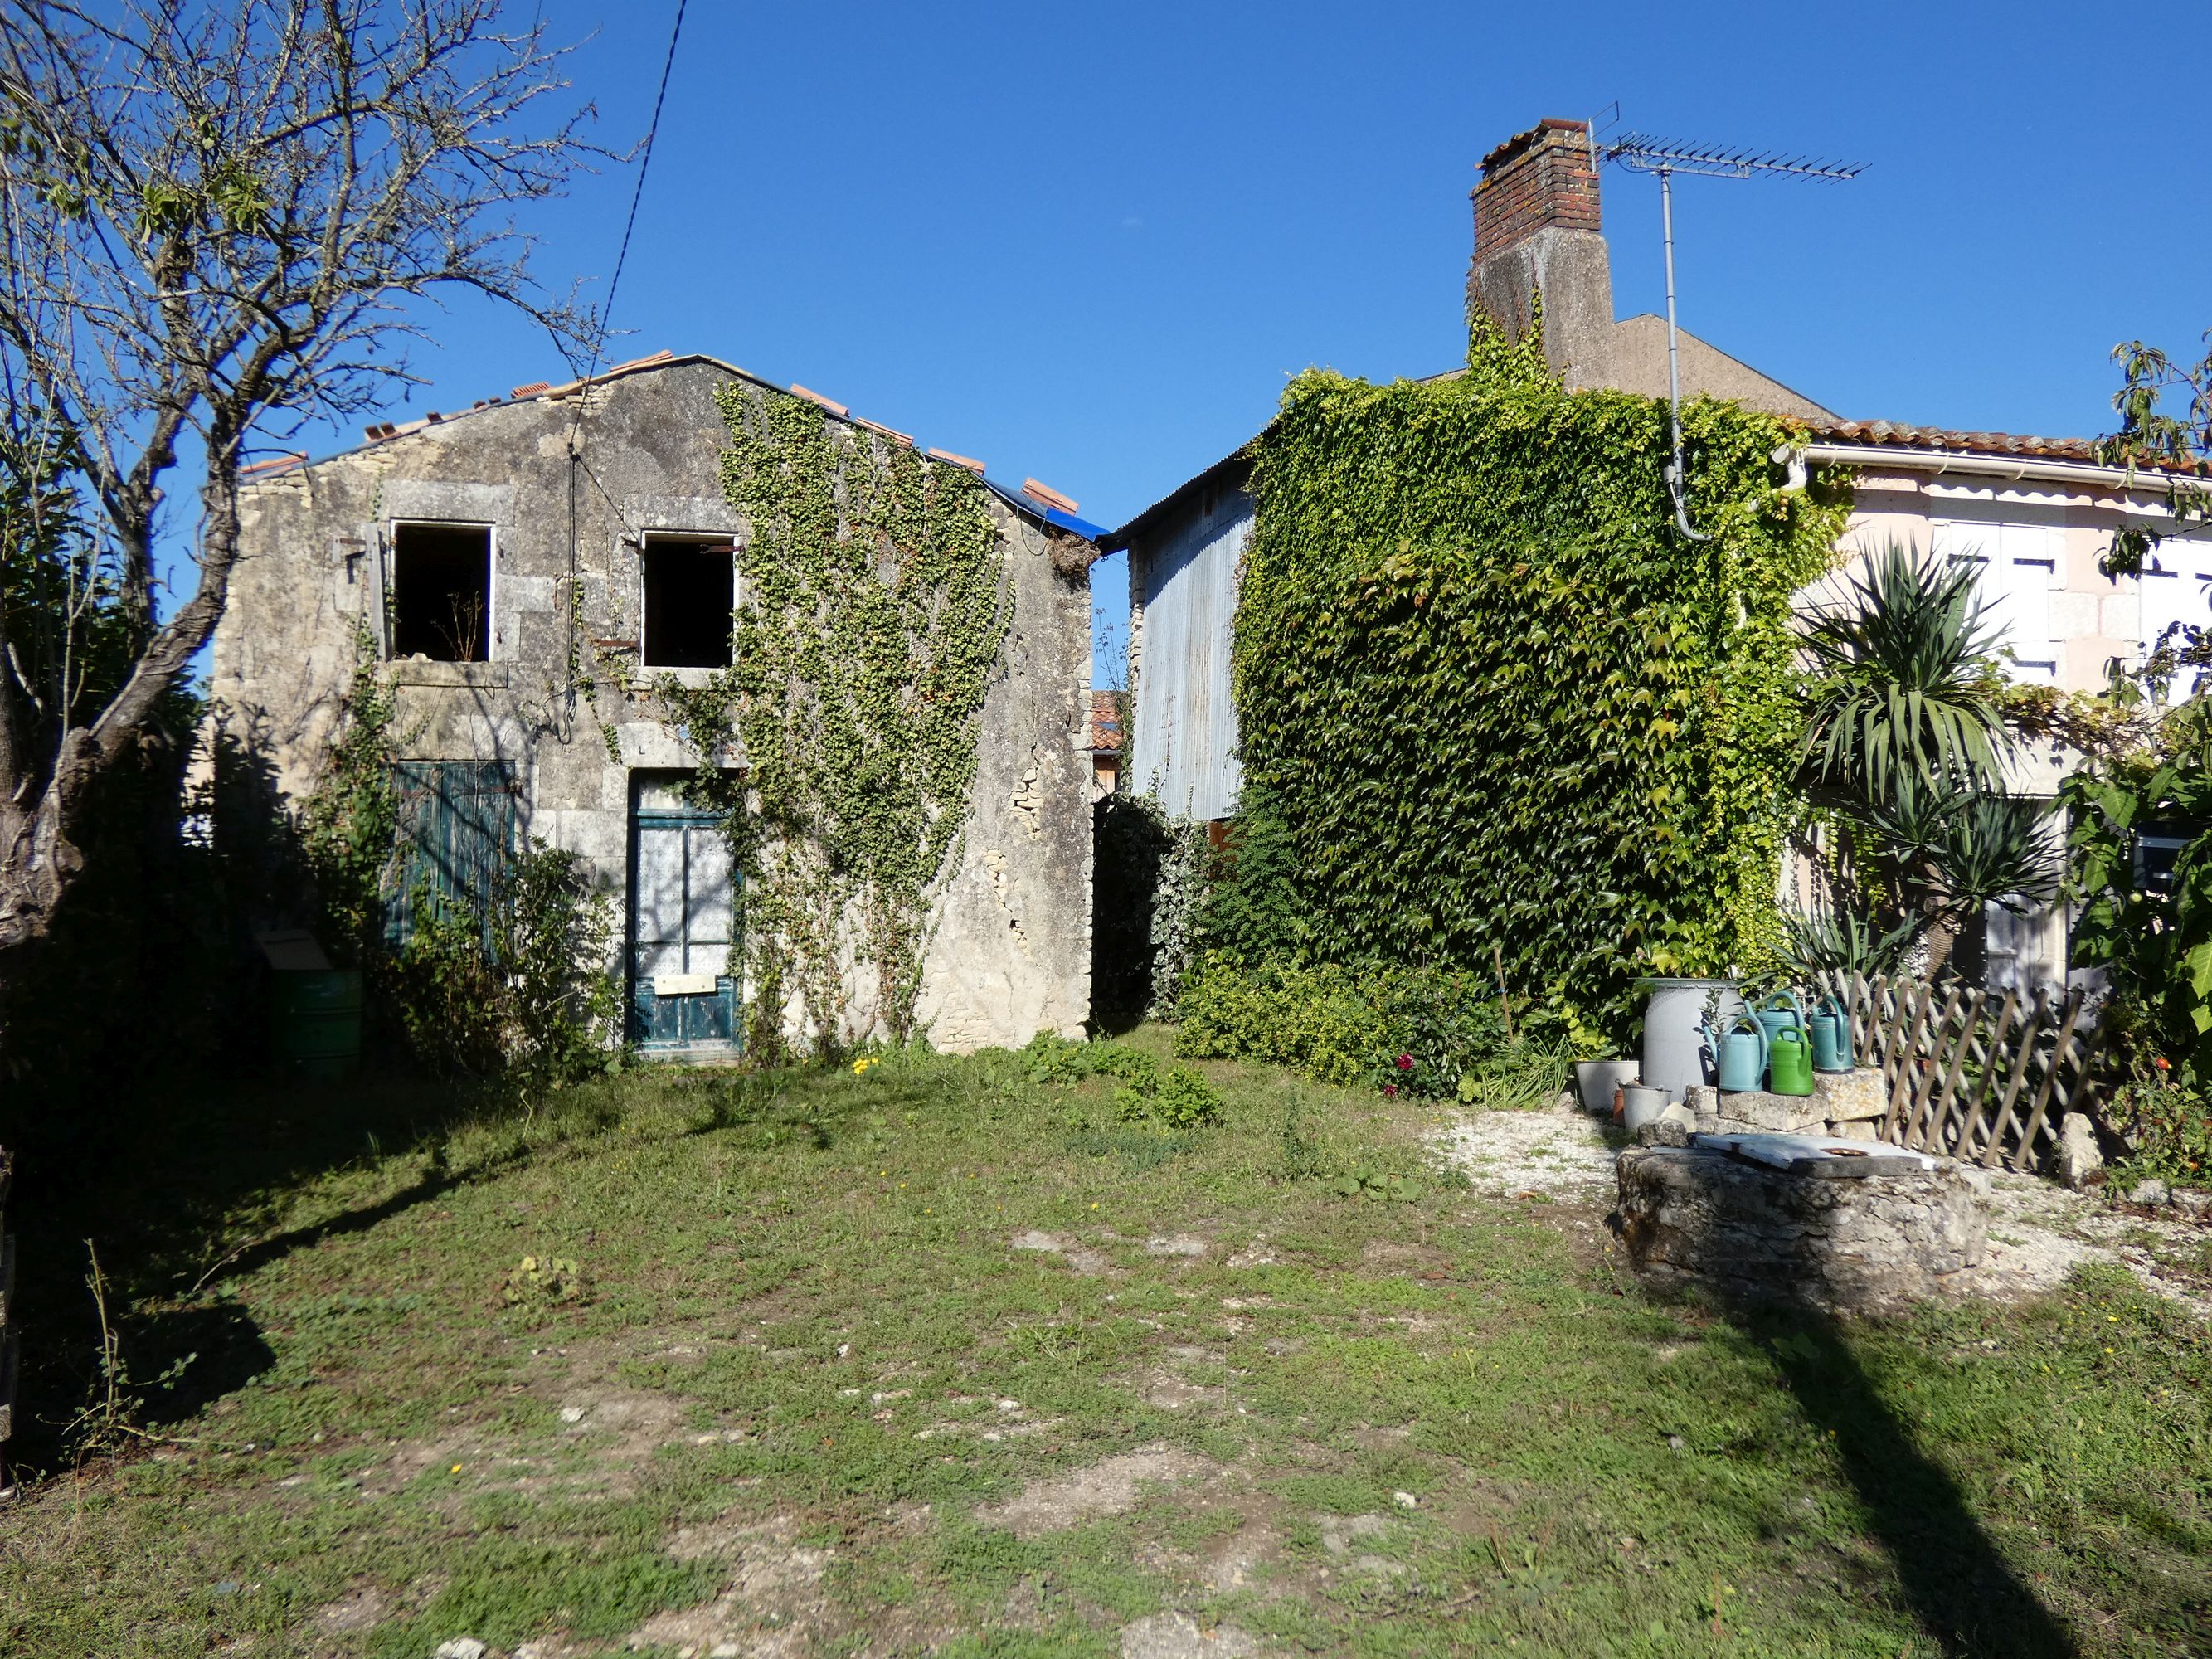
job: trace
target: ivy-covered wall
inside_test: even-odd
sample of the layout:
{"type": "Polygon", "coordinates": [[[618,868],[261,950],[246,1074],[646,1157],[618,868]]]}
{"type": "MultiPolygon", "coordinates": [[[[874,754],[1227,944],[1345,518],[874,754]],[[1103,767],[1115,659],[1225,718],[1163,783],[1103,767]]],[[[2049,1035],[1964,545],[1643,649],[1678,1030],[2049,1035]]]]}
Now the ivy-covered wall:
{"type": "Polygon", "coordinates": [[[1256,528],[1246,556],[1237,625],[1235,688],[1248,784],[1262,787],[1288,827],[1303,927],[1289,946],[1309,959],[1489,966],[1496,945],[1517,989],[1620,1009],[1638,974],[1706,974],[1759,959],[1771,936],[1778,858],[1796,803],[1789,785],[1802,719],[1792,663],[1791,596],[1826,570],[1848,505],[1841,478],[1815,476],[1810,491],[1789,491],[1771,453],[1791,435],[1780,419],[1705,399],[1685,406],[1691,519],[1713,539],[1694,543],[1675,532],[1663,477],[1668,446],[1666,404],[1626,393],[1564,391],[1528,346],[1508,350],[1478,334],[1465,376],[1381,386],[1317,371],[1297,378],[1255,452],[1256,528]]]}

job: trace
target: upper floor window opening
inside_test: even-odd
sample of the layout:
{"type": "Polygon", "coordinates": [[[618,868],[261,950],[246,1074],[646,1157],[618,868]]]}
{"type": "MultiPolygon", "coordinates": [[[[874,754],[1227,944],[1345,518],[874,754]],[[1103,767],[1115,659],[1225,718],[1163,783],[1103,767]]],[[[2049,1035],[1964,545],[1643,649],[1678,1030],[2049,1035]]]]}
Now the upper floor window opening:
{"type": "Polygon", "coordinates": [[[645,538],[641,556],[643,595],[641,665],[649,668],[726,668],[732,665],[735,597],[734,547],[726,538],[650,534],[645,538]]]}
{"type": "Polygon", "coordinates": [[[405,522],[392,526],[391,655],[396,659],[420,655],[435,662],[489,662],[492,635],[492,529],[489,525],[405,522]]]}

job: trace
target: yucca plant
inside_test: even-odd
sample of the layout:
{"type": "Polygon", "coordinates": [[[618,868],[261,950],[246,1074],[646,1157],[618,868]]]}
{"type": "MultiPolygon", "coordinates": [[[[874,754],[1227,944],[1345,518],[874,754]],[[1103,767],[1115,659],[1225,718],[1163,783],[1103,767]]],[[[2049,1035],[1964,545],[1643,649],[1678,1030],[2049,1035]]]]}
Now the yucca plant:
{"type": "Polygon", "coordinates": [[[1903,777],[1921,783],[1948,778],[1990,781],[1999,777],[2011,744],[1982,668],[1998,642],[1977,595],[1975,568],[1892,541],[1869,559],[1865,573],[1853,574],[1845,600],[1820,609],[1813,618],[1804,645],[1818,679],[1803,752],[1813,782],[1865,802],[1884,799],[1903,777]]]}
{"type": "Polygon", "coordinates": [[[1887,798],[1863,805],[1857,818],[1876,843],[1876,866],[1888,878],[1896,910],[1925,927],[1931,976],[1945,966],[1961,929],[1972,927],[1992,902],[2020,913],[2055,894],[2061,872],[2060,852],[2044,828],[2050,804],[2012,796],[1999,782],[1977,783],[1953,779],[1918,781],[1899,775],[1887,798]]]}
{"type": "Polygon", "coordinates": [[[1911,916],[1885,932],[1872,920],[1848,908],[1817,900],[1810,909],[1789,907],[1782,913],[1783,937],[1776,951],[1788,982],[1813,983],[1823,975],[1859,973],[1869,977],[1895,973],[1903,964],[1917,936],[1920,924],[1911,916]]]}

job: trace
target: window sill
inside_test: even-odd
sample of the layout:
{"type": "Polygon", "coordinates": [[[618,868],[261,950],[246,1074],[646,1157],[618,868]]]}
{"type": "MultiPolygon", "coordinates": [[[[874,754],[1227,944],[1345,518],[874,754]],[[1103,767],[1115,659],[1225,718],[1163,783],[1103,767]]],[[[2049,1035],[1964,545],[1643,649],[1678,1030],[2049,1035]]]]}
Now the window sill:
{"type": "Polygon", "coordinates": [[[649,692],[665,676],[686,690],[704,690],[711,686],[716,675],[727,672],[726,669],[696,667],[658,667],[641,665],[633,670],[630,688],[633,691],[649,692]]]}
{"type": "Polygon", "coordinates": [[[505,689],[510,685],[509,665],[503,662],[450,662],[410,658],[386,663],[387,681],[394,686],[457,689],[505,689]]]}

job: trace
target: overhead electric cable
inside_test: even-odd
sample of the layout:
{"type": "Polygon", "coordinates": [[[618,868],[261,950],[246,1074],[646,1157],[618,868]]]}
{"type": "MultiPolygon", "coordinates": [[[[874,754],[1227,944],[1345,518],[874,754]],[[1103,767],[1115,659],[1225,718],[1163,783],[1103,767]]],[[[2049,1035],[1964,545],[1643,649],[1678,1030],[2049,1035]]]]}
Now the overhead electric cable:
{"type": "Polygon", "coordinates": [[[688,0],[678,0],[653,107],[641,149],[639,170],[599,328],[594,330],[592,362],[585,378],[595,372],[641,202],[643,190],[674,63],[688,0]]]}
{"type": "Polygon", "coordinates": [[[592,377],[596,373],[611,320],[614,303],[634,231],[680,39],[688,0],[678,0],[648,128],[641,149],[638,173],[605,299],[592,332],[588,362],[578,378],[578,392],[568,437],[569,597],[567,702],[568,715],[573,716],[580,660],[577,639],[578,586],[580,581],[577,501],[578,472],[584,466],[580,433],[592,377]]]}

